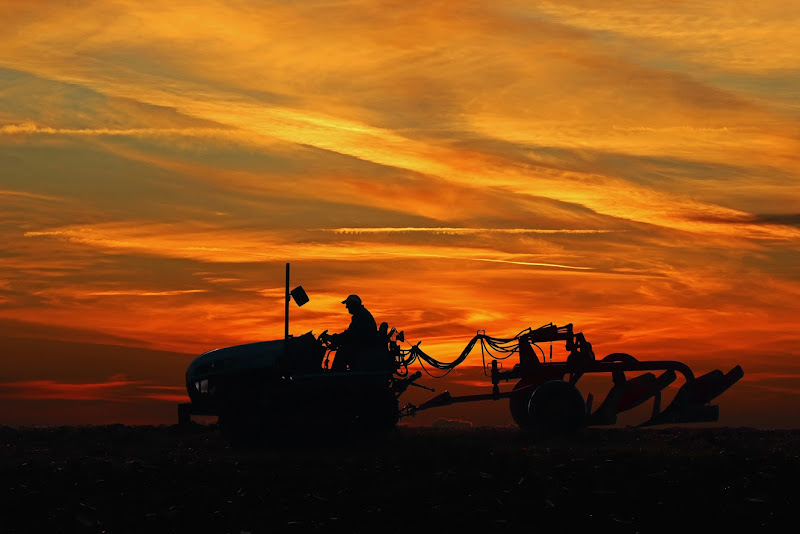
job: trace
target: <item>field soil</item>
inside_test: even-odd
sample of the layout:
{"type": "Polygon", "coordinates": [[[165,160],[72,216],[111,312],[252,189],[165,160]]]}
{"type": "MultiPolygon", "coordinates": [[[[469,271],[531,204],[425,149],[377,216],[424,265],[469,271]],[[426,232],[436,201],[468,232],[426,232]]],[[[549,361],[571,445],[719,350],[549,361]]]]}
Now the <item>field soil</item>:
{"type": "Polygon", "coordinates": [[[736,532],[765,531],[794,523],[800,503],[796,477],[800,471],[800,431],[736,428],[587,429],[567,438],[529,435],[510,427],[448,428],[402,427],[382,438],[355,436],[330,439],[320,436],[234,449],[223,440],[216,426],[192,424],[188,427],[110,426],[34,428],[0,427],[0,477],[4,532],[305,532],[309,531],[378,532],[529,532],[554,525],[573,533],[609,527],[615,532],[662,532],[676,529],[729,528],[736,532]]]}

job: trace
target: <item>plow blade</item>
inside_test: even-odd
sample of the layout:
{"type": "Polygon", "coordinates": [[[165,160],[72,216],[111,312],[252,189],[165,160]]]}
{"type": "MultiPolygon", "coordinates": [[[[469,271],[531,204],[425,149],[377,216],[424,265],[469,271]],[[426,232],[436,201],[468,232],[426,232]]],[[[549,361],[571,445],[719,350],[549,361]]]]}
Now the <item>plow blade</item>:
{"type": "Polygon", "coordinates": [[[672,370],[668,370],[657,378],[654,374],[649,372],[629,380],[620,381],[614,385],[604,401],[588,419],[588,425],[612,425],[616,423],[617,414],[634,408],[658,395],[660,401],[660,392],[676,379],[676,373],[672,370]]]}
{"type": "Polygon", "coordinates": [[[738,365],[726,374],[719,370],[715,370],[686,383],[680,388],[671,404],[662,413],[654,413],[654,417],[638,426],[648,426],[664,424],[702,422],[713,422],[719,419],[719,407],[707,404],[720,395],[743,377],[743,369],[738,365]]]}

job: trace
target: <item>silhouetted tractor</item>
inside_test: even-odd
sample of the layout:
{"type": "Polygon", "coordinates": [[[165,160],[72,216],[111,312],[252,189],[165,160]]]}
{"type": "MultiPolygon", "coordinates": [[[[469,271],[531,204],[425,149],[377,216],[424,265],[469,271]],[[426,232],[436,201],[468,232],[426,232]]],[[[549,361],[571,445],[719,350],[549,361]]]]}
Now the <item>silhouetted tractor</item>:
{"type": "Polygon", "coordinates": [[[388,365],[389,353],[386,347],[371,354],[377,360],[362,366],[353,365],[344,371],[331,371],[323,362],[328,352],[324,335],[316,339],[310,332],[298,337],[247,344],[214,350],[201,355],[190,364],[186,373],[187,389],[192,403],[179,405],[180,417],[183,422],[193,414],[218,416],[218,423],[226,437],[236,442],[256,438],[312,432],[362,431],[375,432],[390,430],[397,425],[400,414],[398,399],[405,381],[393,375],[394,367],[388,365]],[[375,365],[382,358],[384,365],[375,365]]]}
{"type": "MultiPolygon", "coordinates": [[[[454,362],[440,362],[424,353],[417,344],[403,350],[404,335],[382,322],[377,342],[344,370],[329,370],[331,349],[326,332],[317,337],[310,332],[297,337],[288,336],[288,267],[287,263],[287,316],[285,339],[246,344],[210,351],[193,360],[186,371],[186,384],[191,403],[179,405],[179,421],[188,422],[192,415],[215,415],[225,436],[234,441],[322,432],[385,432],[396,427],[401,417],[412,416],[421,411],[457,403],[509,399],[510,413],[520,429],[564,433],[586,426],[614,425],[618,415],[653,399],[652,415],[638,426],[718,421],[719,408],[709,403],[743,377],[743,369],[737,365],[726,374],[716,369],[697,378],[686,364],[673,360],[641,361],[626,353],[613,353],[598,360],[583,333],[574,333],[572,324],[560,327],[550,323],[536,329],[527,328],[510,339],[492,338],[480,330],[454,362]],[[485,374],[491,379],[492,393],[457,396],[444,392],[417,406],[409,403],[401,407],[400,398],[410,385],[434,391],[416,383],[422,372],[409,373],[409,366],[419,360],[420,365],[448,372],[463,362],[479,342],[483,356],[485,374]],[[600,404],[593,410],[593,395],[584,396],[577,387],[582,376],[609,374],[614,385],[600,404]],[[680,374],[684,381],[668,406],[662,411],[662,393],[680,374]],[[552,342],[563,341],[568,355],[565,361],[552,361],[552,342]],[[520,360],[510,369],[502,370],[502,361],[517,355],[520,360]],[[541,343],[550,343],[550,360],[546,359],[541,343]],[[514,382],[508,391],[501,391],[500,384],[514,382]]],[[[300,305],[308,300],[300,287],[290,293],[300,305]]]]}
{"type": "Polygon", "coordinates": [[[234,440],[288,433],[345,430],[380,432],[394,428],[402,416],[411,416],[423,410],[464,402],[508,399],[513,420],[524,430],[569,431],[585,426],[614,425],[618,415],[653,399],[652,416],[639,426],[718,421],[719,407],[708,404],[744,376],[739,365],[725,374],[718,370],[696,377],[686,364],[671,360],[641,361],[626,353],[614,353],[598,360],[582,333],[574,334],[571,323],[561,328],[551,324],[535,329],[528,329],[509,339],[493,338],[479,332],[456,361],[442,364],[421,351],[418,344],[401,350],[403,336],[381,324],[382,343],[367,353],[364,362],[345,371],[328,370],[329,353],[324,333],[317,338],[310,332],[298,337],[247,344],[210,351],[195,359],[186,370],[186,381],[191,403],[180,405],[180,419],[185,422],[192,414],[217,415],[225,435],[234,440]],[[449,370],[461,363],[479,341],[484,354],[491,355],[491,365],[484,365],[493,386],[490,394],[452,396],[447,390],[418,406],[410,404],[400,407],[399,399],[409,386],[422,376],[420,371],[410,374],[407,367],[418,359],[437,369],[449,370]],[[592,410],[593,395],[584,396],[577,387],[581,378],[593,374],[610,374],[614,385],[597,408],[592,410]],[[564,340],[569,354],[565,361],[547,361],[538,344],[564,340]],[[667,408],[661,411],[662,391],[681,375],[684,381],[667,408]],[[520,360],[510,370],[502,370],[498,361],[517,354],[520,360]],[[501,392],[500,383],[516,381],[510,390],[501,392]]]}

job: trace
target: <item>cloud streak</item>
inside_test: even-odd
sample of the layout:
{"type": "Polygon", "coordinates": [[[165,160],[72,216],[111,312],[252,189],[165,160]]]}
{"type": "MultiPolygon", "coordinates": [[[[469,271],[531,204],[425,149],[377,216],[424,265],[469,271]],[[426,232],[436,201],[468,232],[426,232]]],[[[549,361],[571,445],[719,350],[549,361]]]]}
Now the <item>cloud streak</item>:
{"type": "Polygon", "coordinates": [[[68,383],[49,380],[32,380],[30,381],[6,382],[0,383],[0,399],[9,399],[39,401],[57,400],[62,401],[98,401],[118,403],[127,402],[136,402],[142,400],[152,400],[177,403],[189,401],[185,387],[171,386],[160,386],[146,385],[141,381],[111,380],[106,382],[86,383],[68,383]]]}
{"type": "Polygon", "coordinates": [[[92,401],[101,400],[118,402],[124,400],[124,391],[137,384],[137,382],[122,380],[112,380],[107,382],[93,383],[65,383],[49,380],[34,380],[32,381],[8,382],[0,383],[0,398],[11,398],[29,400],[58,400],[81,401],[92,401]]]}
{"type": "MultiPolygon", "coordinates": [[[[798,239],[796,230],[778,225],[763,225],[755,227],[743,222],[734,227],[695,220],[692,215],[736,217],[744,214],[727,208],[623,181],[609,175],[576,173],[566,169],[553,173],[531,161],[535,165],[526,169],[517,161],[479,152],[468,154],[441,143],[430,143],[413,131],[409,135],[402,131],[374,126],[367,122],[368,113],[355,113],[355,119],[336,114],[338,107],[323,106],[328,112],[266,104],[233,92],[201,88],[197,85],[172,78],[167,85],[155,83],[160,77],[166,80],[166,74],[152,75],[152,82],[125,74],[111,81],[80,74],[82,83],[115,97],[132,98],[247,132],[255,142],[277,139],[327,150],[385,166],[435,176],[460,186],[490,183],[522,195],[539,195],[584,206],[598,213],[691,232],[746,236],[753,239],[798,239]],[[571,189],[569,183],[581,184],[571,189]]],[[[624,135],[612,121],[604,128],[588,132],[572,131],[567,133],[552,126],[506,110],[502,115],[474,112],[469,125],[482,134],[506,139],[534,148],[543,144],[574,148],[587,144],[605,149],[637,151],[636,146],[682,155],[701,152],[718,161],[728,158],[729,152],[745,142],[788,162],[785,156],[797,148],[796,138],[752,129],[751,121],[737,119],[735,124],[720,126],[696,125],[678,125],[679,129],[689,128],[687,135],[679,133],[674,146],[659,144],[672,124],[655,128],[657,135],[641,137],[642,129],[624,135]],[[617,135],[609,135],[608,128],[616,128],[617,135]],[[531,124],[545,125],[532,130],[531,124]]],[[[702,84],[635,67],[629,63],[617,61],[611,70],[607,60],[592,58],[581,43],[579,51],[597,64],[590,67],[612,73],[625,69],[639,76],[660,76],[666,82],[699,95],[705,90],[702,84]]],[[[734,98],[715,112],[728,117],[751,116],[760,125],[771,119],[768,115],[734,98]]],[[[704,107],[705,101],[687,105],[669,95],[667,102],[686,108],[681,115],[688,115],[704,107]]],[[[232,27],[250,25],[233,11],[223,10],[232,27]]],[[[724,100],[722,91],[706,91],[708,102],[724,100]]],[[[84,43],[79,47],[93,49],[104,40],[100,38],[94,43],[84,43]]],[[[507,22],[498,12],[490,12],[497,24],[507,22]]],[[[572,43],[574,34],[559,34],[558,39],[572,43]]],[[[40,66],[55,76],[55,63],[40,66]]],[[[174,33],[157,23],[155,31],[164,31],[172,38],[174,33]]],[[[280,16],[291,17],[299,14],[283,8],[280,16]]],[[[311,59],[306,55],[296,58],[300,65],[311,59]]],[[[226,42],[234,38],[227,30],[223,35],[226,42]]],[[[485,31],[484,24],[472,28],[479,32],[485,31]]],[[[116,28],[126,36],[130,29],[116,28]]],[[[604,82],[611,86],[617,81],[611,79],[604,82]]],[[[661,84],[656,84],[652,90],[661,90],[661,84]]],[[[509,43],[497,42],[501,49],[509,43]]]]}
{"type": "Polygon", "coordinates": [[[180,135],[205,136],[218,136],[229,133],[229,130],[206,128],[140,128],[118,129],[100,128],[92,129],[58,128],[37,125],[33,123],[23,123],[15,125],[5,125],[0,128],[0,135],[40,134],[53,135],[84,136],[137,136],[180,135]]]}
{"type": "Polygon", "coordinates": [[[198,293],[203,293],[207,291],[203,289],[192,289],[190,290],[156,291],[126,290],[119,290],[99,291],[87,293],[90,296],[143,296],[147,297],[154,296],[171,296],[198,293]]]}
{"type": "Polygon", "coordinates": [[[283,258],[294,258],[306,261],[354,261],[370,259],[407,257],[412,258],[427,257],[445,259],[508,263],[520,265],[573,269],[592,269],[590,267],[541,262],[527,262],[517,258],[525,254],[510,254],[498,249],[486,248],[425,245],[403,245],[394,243],[366,242],[341,242],[315,243],[311,248],[304,243],[297,244],[283,241],[278,235],[261,232],[239,233],[234,241],[229,234],[211,229],[198,229],[191,233],[174,227],[158,225],[149,227],[142,225],[105,225],[103,226],[69,228],[47,231],[26,232],[24,237],[54,239],[74,244],[113,251],[128,252],[177,258],[186,258],[217,263],[279,261],[283,258]]]}

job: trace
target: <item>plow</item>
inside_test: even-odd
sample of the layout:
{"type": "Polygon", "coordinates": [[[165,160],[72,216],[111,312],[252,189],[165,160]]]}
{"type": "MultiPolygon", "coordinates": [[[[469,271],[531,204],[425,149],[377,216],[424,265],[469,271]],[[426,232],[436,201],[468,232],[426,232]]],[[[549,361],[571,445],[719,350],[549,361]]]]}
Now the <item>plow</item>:
{"type": "Polygon", "coordinates": [[[479,331],[457,361],[442,365],[420,351],[418,347],[412,347],[402,364],[419,359],[442,369],[451,369],[463,361],[476,343],[480,343],[487,373],[491,380],[492,392],[480,395],[452,396],[446,391],[418,406],[407,406],[405,412],[412,415],[422,410],[463,402],[508,399],[512,418],[520,428],[550,431],[568,431],[584,426],[612,425],[617,423],[617,415],[635,408],[653,399],[651,417],[637,426],[685,423],[710,422],[719,420],[719,406],[709,404],[744,376],[739,364],[726,373],[716,369],[697,378],[686,363],[670,360],[640,361],[626,353],[612,353],[598,360],[582,332],[574,333],[572,323],[560,327],[551,323],[535,329],[529,328],[508,339],[493,338],[479,331]],[[611,375],[613,386],[595,409],[593,394],[584,396],[578,387],[582,376],[611,375]],[[662,393],[679,375],[683,376],[683,383],[668,406],[662,410],[662,393]],[[568,355],[564,361],[552,361],[552,343],[556,341],[564,341],[568,355]],[[518,360],[510,370],[502,370],[499,362],[517,355],[518,360]],[[549,362],[539,343],[551,343],[549,362]],[[513,388],[502,393],[500,385],[514,380],[513,388]],[[490,364],[486,365],[486,353],[491,356],[490,364]]]}
{"type": "Polygon", "coordinates": [[[696,377],[687,363],[671,360],[640,360],[627,353],[615,352],[599,359],[583,333],[574,331],[572,323],[560,326],[550,323],[537,328],[527,328],[508,338],[493,337],[479,330],[456,359],[444,362],[427,355],[418,344],[406,343],[404,333],[381,323],[375,340],[348,367],[329,365],[336,348],[326,330],[316,337],[310,332],[296,337],[288,334],[288,302],[293,297],[300,306],[309,300],[300,286],[290,292],[287,266],[285,338],[216,349],[198,356],[189,364],[185,376],[190,403],[178,404],[179,423],[188,423],[193,415],[216,416],[223,434],[232,442],[308,433],[350,431],[383,432],[396,428],[400,420],[428,410],[463,403],[505,401],[515,423],[523,430],[566,433],[585,427],[617,424],[618,415],[652,401],[651,415],[637,426],[711,422],[719,420],[719,407],[710,403],[743,377],[743,369],[738,364],[726,373],[716,369],[696,377]],[[439,379],[463,363],[479,345],[489,392],[454,396],[447,390],[417,405],[400,401],[410,386],[436,392],[418,381],[430,368],[441,372],[439,379]],[[609,376],[613,385],[602,400],[596,402],[592,393],[582,394],[580,387],[583,376],[609,376]],[[563,342],[567,357],[553,361],[553,343],[563,342]],[[667,406],[663,392],[678,379],[680,386],[667,406]],[[423,371],[409,370],[417,363],[423,371]],[[541,345],[549,346],[549,359],[541,345]]]}

